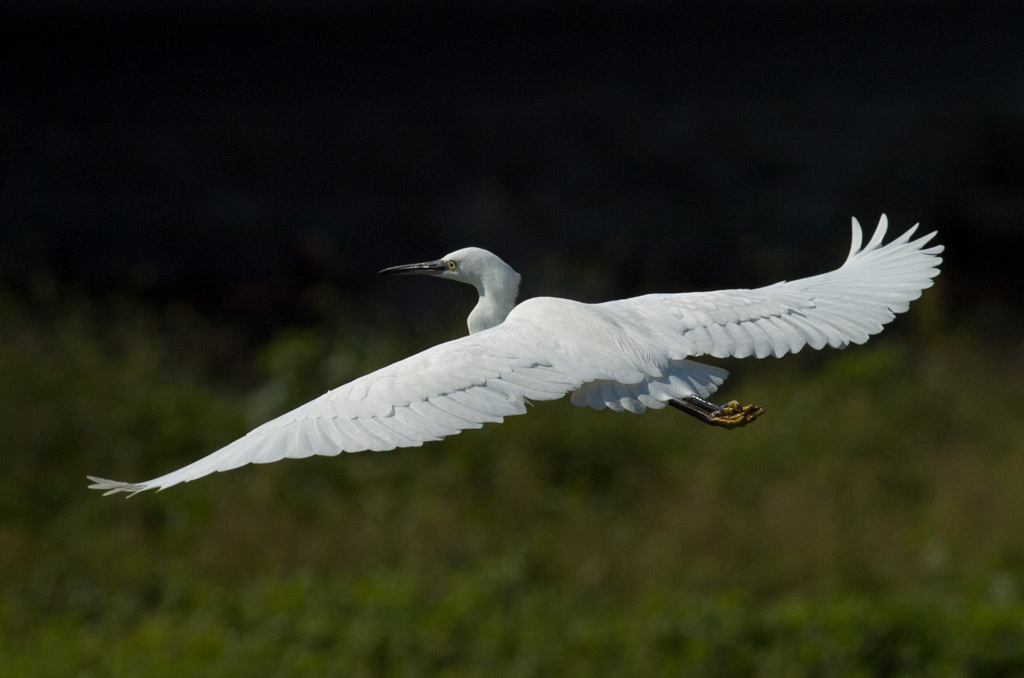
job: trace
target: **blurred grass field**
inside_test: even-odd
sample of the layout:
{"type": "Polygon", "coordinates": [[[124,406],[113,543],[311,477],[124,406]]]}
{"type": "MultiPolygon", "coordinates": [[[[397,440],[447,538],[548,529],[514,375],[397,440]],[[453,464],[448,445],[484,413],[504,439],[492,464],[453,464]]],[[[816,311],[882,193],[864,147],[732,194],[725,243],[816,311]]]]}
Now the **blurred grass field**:
{"type": "Polygon", "coordinates": [[[892,329],[863,346],[759,361],[718,361],[734,372],[720,396],[765,405],[768,415],[739,432],[711,429],[667,409],[640,416],[578,409],[565,400],[537,404],[529,414],[418,448],[253,466],[127,500],[86,491],[86,473],[134,481],[155,476],[204,455],[276,413],[443,337],[404,337],[396,320],[335,304],[318,319],[259,340],[177,303],[159,307],[116,295],[97,301],[42,283],[31,292],[0,295],[0,676],[580,675],[1024,676],[1024,416],[1020,404],[1024,344],[1012,326],[995,320],[949,326],[933,289],[892,329]]]}

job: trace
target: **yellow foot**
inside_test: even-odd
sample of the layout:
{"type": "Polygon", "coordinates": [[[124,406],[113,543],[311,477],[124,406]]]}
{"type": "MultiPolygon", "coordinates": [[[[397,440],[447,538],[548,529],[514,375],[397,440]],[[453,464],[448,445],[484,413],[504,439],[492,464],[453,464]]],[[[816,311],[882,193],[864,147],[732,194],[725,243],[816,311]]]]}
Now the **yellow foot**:
{"type": "Polygon", "coordinates": [[[764,408],[753,404],[742,406],[734,399],[708,415],[708,423],[729,429],[741,427],[752,422],[765,412],[764,408]]]}

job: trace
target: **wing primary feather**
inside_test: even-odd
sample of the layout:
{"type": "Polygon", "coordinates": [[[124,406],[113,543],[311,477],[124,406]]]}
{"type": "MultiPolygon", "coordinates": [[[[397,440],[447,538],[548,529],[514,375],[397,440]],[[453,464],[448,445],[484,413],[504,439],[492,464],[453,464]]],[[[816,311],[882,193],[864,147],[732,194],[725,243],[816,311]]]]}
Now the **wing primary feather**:
{"type": "MultiPolygon", "coordinates": [[[[237,458],[237,467],[250,462],[257,463],[267,463],[272,457],[276,460],[287,456],[287,451],[291,446],[290,442],[295,433],[290,425],[284,425],[270,435],[263,437],[252,437],[245,446],[239,445],[236,449],[232,449],[237,443],[225,447],[217,465],[219,469],[235,462],[237,458]],[[240,453],[248,451],[245,457],[240,453]]],[[[239,440],[247,440],[248,436],[239,440]]]]}
{"type": "Polygon", "coordinates": [[[442,411],[474,423],[478,427],[484,423],[500,423],[504,419],[499,415],[486,413],[461,403],[454,393],[450,393],[440,396],[434,396],[430,398],[428,402],[433,406],[442,411]]]}
{"type": "Polygon", "coordinates": [[[758,341],[752,334],[749,328],[754,323],[744,322],[733,322],[726,326],[726,329],[733,338],[734,346],[732,356],[738,358],[744,358],[756,353],[758,341]]]}
{"type": "Polygon", "coordinates": [[[873,235],[871,239],[865,248],[865,251],[870,251],[879,247],[887,231],[888,223],[887,217],[884,213],[881,217],[873,235]]]}
{"type": "Polygon", "coordinates": [[[847,262],[855,256],[859,251],[861,247],[863,238],[862,229],[856,217],[852,217],[852,228],[851,247],[847,258],[847,262]]]}
{"type": "Polygon", "coordinates": [[[292,458],[302,458],[320,454],[331,446],[329,441],[325,440],[316,417],[307,417],[298,421],[297,424],[306,434],[309,444],[305,446],[300,445],[289,451],[288,456],[292,458]]]}
{"type": "Polygon", "coordinates": [[[468,407],[472,407],[477,404],[488,408],[496,414],[509,415],[521,414],[525,412],[525,407],[520,403],[496,392],[485,386],[475,386],[469,389],[450,394],[468,407]]]}
{"type": "Polygon", "coordinates": [[[814,350],[818,350],[824,347],[828,342],[828,337],[817,326],[813,324],[803,314],[793,313],[785,316],[785,321],[796,327],[802,335],[807,344],[814,350]]]}
{"type": "Polygon", "coordinates": [[[322,416],[318,419],[325,437],[327,437],[337,449],[337,453],[348,451],[354,451],[353,448],[358,447],[350,437],[346,436],[340,431],[336,425],[337,417],[322,416]]]}
{"type": "Polygon", "coordinates": [[[395,443],[396,447],[414,446],[428,440],[439,440],[437,436],[426,434],[417,427],[400,418],[397,413],[399,408],[396,408],[392,414],[386,417],[375,417],[368,420],[381,429],[389,436],[390,441],[395,443]]]}
{"type": "Polygon", "coordinates": [[[751,337],[754,342],[754,354],[758,359],[766,357],[772,353],[772,339],[759,322],[755,321],[742,323],[745,329],[751,337]]]}
{"type": "Polygon", "coordinates": [[[320,423],[320,419],[316,417],[308,417],[296,422],[296,425],[304,431],[309,442],[309,445],[300,445],[288,451],[286,456],[294,459],[305,458],[316,455],[325,455],[333,446],[329,439],[325,437],[321,429],[320,423]]]}
{"type": "Polygon", "coordinates": [[[341,416],[332,419],[332,423],[343,436],[356,444],[351,448],[346,444],[346,451],[351,452],[375,449],[375,446],[380,445],[380,441],[365,431],[363,427],[356,425],[353,419],[341,416]]]}
{"type": "Polygon", "coordinates": [[[507,399],[495,393],[484,386],[478,386],[464,391],[451,392],[447,397],[458,404],[477,412],[477,418],[482,420],[489,417],[493,421],[501,422],[505,416],[520,413],[511,410],[507,405],[507,399]],[[481,396],[481,394],[490,394],[491,397],[481,396]],[[501,398],[499,402],[495,402],[495,397],[501,398]]]}
{"type": "Polygon", "coordinates": [[[774,331],[773,336],[776,340],[774,353],[775,357],[780,357],[790,352],[795,352],[799,348],[793,344],[790,328],[783,323],[780,316],[770,316],[763,319],[765,327],[771,327],[774,331]]]}
{"type": "Polygon", "coordinates": [[[444,437],[458,432],[460,429],[447,426],[435,420],[426,418],[421,416],[410,407],[401,407],[395,409],[393,417],[407,426],[418,432],[419,436],[425,439],[434,440],[439,440],[444,437]]]}
{"type": "Polygon", "coordinates": [[[400,446],[398,445],[419,446],[421,442],[384,425],[379,417],[366,417],[352,420],[353,424],[363,429],[368,435],[375,436],[381,443],[376,447],[372,447],[372,451],[390,451],[400,446]]]}
{"type": "Polygon", "coordinates": [[[445,411],[434,404],[433,399],[428,400],[418,400],[410,402],[409,409],[422,418],[430,421],[443,422],[443,425],[456,430],[462,430],[468,428],[480,428],[480,423],[472,420],[466,419],[450,412],[445,411]]]}

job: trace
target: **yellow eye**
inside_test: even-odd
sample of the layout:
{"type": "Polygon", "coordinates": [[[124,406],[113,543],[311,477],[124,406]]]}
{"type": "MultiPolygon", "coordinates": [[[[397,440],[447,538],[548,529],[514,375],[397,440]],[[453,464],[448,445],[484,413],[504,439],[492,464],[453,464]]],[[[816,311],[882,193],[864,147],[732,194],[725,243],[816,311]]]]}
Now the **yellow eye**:
{"type": "Polygon", "coordinates": [[[449,260],[445,262],[447,266],[448,270],[453,272],[455,271],[457,266],[455,261],[451,260],[449,260]]]}

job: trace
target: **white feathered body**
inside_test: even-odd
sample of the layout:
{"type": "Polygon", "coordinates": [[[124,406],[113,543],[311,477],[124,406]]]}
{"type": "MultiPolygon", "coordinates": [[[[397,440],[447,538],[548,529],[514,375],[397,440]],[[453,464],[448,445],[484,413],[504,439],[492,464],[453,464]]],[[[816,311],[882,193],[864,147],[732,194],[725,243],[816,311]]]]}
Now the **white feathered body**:
{"type": "Polygon", "coordinates": [[[884,215],[871,241],[861,250],[861,230],[854,219],[851,252],[843,266],[829,273],[757,289],[675,294],[654,294],[593,305],[551,297],[532,298],[514,307],[501,324],[436,346],[350,382],[264,424],[229,445],[181,469],[146,482],[133,484],[97,479],[96,489],[132,492],[170,486],[251,463],[266,463],[283,459],[415,446],[526,411],[526,402],[556,399],[571,391],[573,404],[639,413],[691,394],[707,398],[726,379],[727,370],[693,361],[691,357],[779,357],[808,345],[815,349],[863,343],[919,297],[938,273],[940,246],[924,247],[934,234],[911,241],[915,228],[883,247],[886,222],[884,215]]]}

